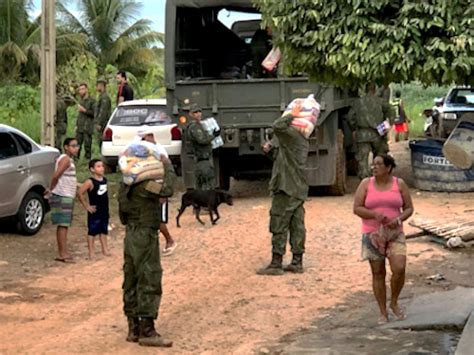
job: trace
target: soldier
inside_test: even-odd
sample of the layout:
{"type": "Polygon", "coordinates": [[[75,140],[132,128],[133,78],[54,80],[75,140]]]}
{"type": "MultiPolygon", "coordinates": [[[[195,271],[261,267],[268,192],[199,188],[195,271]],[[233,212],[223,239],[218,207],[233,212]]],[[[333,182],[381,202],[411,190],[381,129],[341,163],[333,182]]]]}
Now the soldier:
{"type": "Polygon", "coordinates": [[[67,112],[67,108],[73,104],[72,98],[68,96],[63,97],[65,98],[60,98],[56,100],[56,109],[55,132],[55,146],[58,150],[62,151],[63,136],[66,134],[68,122],[67,112]]]}
{"type": "Polygon", "coordinates": [[[200,108],[197,104],[193,104],[190,109],[190,115],[193,120],[189,125],[187,131],[187,137],[192,145],[192,149],[195,161],[195,188],[198,190],[211,190],[215,188],[215,178],[214,169],[212,161],[212,147],[211,143],[214,138],[220,135],[220,130],[215,130],[212,135],[206,131],[201,124],[202,112],[200,108]]]}
{"type": "Polygon", "coordinates": [[[95,110],[95,127],[98,139],[99,149],[101,149],[102,141],[102,135],[105,127],[110,117],[111,113],[111,100],[107,92],[107,81],[103,78],[99,78],[97,81],[96,88],[99,95],[95,110]]]}
{"type": "Polygon", "coordinates": [[[124,243],[124,264],[123,269],[124,273],[123,292],[124,312],[127,317],[129,330],[126,340],[130,342],[138,342],[141,346],[172,347],[172,342],[161,337],[155,330],[154,321],[158,316],[162,292],[162,269],[160,259],[158,231],[161,223],[161,211],[160,198],[170,197],[173,192],[173,186],[176,178],[171,162],[162,155],[161,159],[164,164],[165,172],[163,185],[159,191],[153,186],[156,182],[146,181],[130,186],[122,183],[119,190],[119,216],[121,221],[126,227],[126,235],[124,243]]]}
{"type": "Polygon", "coordinates": [[[303,273],[303,254],[305,250],[305,240],[306,234],[304,218],[305,212],[303,204],[308,194],[308,184],[306,178],[305,170],[309,147],[309,141],[291,125],[292,120],[297,116],[300,108],[296,106],[291,115],[282,117],[275,121],[273,125],[273,130],[278,142],[279,148],[274,148],[274,144],[267,142],[263,147],[264,152],[273,154],[275,158],[270,185],[270,189],[272,196],[272,204],[270,212],[270,231],[272,235],[272,261],[267,267],[256,271],[260,275],[282,275],[285,271],[297,273],[303,273]],[[283,268],[282,263],[288,236],[293,256],[291,264],[283,268]]]}
{"type": "Polygon", "coordinates": [[[255,78],[276,77],[276,73],[272,72],[268,72],[262,67],[262,63],[266,57],[272,49],[272,29],[268,27],[265,29],[258,29],[253,36],[250,45],[251,50],[252,54],[252,61],[253,77],[255,78]]]}
{"type": "Polygon", "coordinates": [[[76,129],[76,136],[78,143],[81,147],[78,154],[78,159],[80,159],[80,155],[83,144],[85,151],[85,158],[90,161],[92,154],[92,140],[94,121],[94,117],[95,103],[94,99],[89,97],[87,84],[83,83],[79,87],[80,100],[78,109],[79,113],[77,118],[76,129]]]}
{"type": "Polygon", "coordinates": [[[385,119],[391,118],[392,114],[391,108],[388,102],[376,95],[376,86],[373,84],[369,84],[365,95],[355,101],[351,109],[348,114],[348,123],[351,129],[354,133],[354,138],[357,145],[356,159],[358,163],[358,175],[361,180],[371,175],[370,171],[368,158],[371,151],[374,156],[388,153],[387,135],[382,136],[378,133],[377,126],[382,123],[385,119]]]}

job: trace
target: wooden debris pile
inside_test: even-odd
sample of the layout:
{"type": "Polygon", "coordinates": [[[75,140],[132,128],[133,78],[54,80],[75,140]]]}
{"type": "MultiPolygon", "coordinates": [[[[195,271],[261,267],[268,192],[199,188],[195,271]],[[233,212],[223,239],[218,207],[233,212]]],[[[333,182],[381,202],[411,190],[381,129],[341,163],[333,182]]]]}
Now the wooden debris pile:
{"type": "Polygon", "coordinates": [[[407,236],[407,238],[412,238],[422,236],[429,235],[433,241],[437,242],[451,248],[464,247],[470,247],[474,246],[474,218],[467,219],[455,218],[453,219],[443,220],[416,219],[409,222],[409,225],[421,229],[422,232],[407,236]]]}

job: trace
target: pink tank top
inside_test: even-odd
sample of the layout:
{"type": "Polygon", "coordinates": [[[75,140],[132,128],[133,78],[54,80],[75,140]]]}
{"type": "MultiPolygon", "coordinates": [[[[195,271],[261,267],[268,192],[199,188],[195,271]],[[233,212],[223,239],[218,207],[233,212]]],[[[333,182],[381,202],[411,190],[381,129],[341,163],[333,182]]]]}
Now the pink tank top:
{"type": "MultiPolygon", "coordinates": [[[[367,209],[381,213],[391,219],[396,218],[401,214],[403,203],[403,199],[399,189],[398,178],[394,177],[392,179],[392,185],[390,189],[386,191],[378,191],[375,187],[375,178],[371,177],[369,181],[367,192],[364,205],[367,209]]],[[[380,223],[374,219],[362,219],[362,233],[370,233],[378,230],[380,226],[380,223]]]]}

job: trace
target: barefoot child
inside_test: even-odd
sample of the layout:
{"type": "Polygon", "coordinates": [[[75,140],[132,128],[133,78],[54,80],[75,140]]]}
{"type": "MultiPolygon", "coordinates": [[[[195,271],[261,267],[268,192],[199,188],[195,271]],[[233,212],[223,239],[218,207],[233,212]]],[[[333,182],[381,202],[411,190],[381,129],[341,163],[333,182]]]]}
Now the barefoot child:
{"type": "Polygon", "coordinates": [[[109,215],[109,211],[108,190],[107,181],[104,175],[104,166],[103,162],[97,159],[94,159],[89,162],[89,169],[92,176],[81,185],[79,192],[79,200],[88,213],[88,231],[87,242],[89,254],[89,259],[94,259],[94,239],[98,236],[100,241],[103,255],[110,256],[108,249],[107,242],[109,215]],[[86,202],[84,195],[87,190],[89,203],[86,202]]]}
{"type": "Polygon", "coordinates": [[[57,225],[57,234],[58,256],[55,260],[61,262],[72,262],[72,257],[68,251],[67,246],[67,238],[68,228],[71,226],[73,214],[74,199],[76,195],[76,171],[73,158],[77,156],[79,150],[79,146],[75,138],[66,138],[63,145],[64,153],[57,159],[55,171],[53,175],[49,189],[45,191],[44,195],[49,201],[51,208],[51,216],[53,225],[57,225]]]}

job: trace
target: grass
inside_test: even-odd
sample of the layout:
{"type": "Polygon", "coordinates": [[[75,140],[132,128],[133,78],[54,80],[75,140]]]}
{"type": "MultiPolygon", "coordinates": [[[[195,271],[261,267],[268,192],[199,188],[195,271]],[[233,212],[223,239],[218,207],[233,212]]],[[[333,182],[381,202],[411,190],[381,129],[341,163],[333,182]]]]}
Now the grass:
{"type": "Polygon", "coordinates": [[[406,112],[411,121],[410,126],[410,137],[424,137],[424,124],[425,120],[422,113],[424,109],[427,109],[433,107],[435,97],[444,97],[447,93],[449,88],[436,86],[424,87],[417,83],[412,83],[408,84],[395,84],[391,86],[393,95],[396,90],[401,90],[401,97],[404,103],[406,112]]]}

